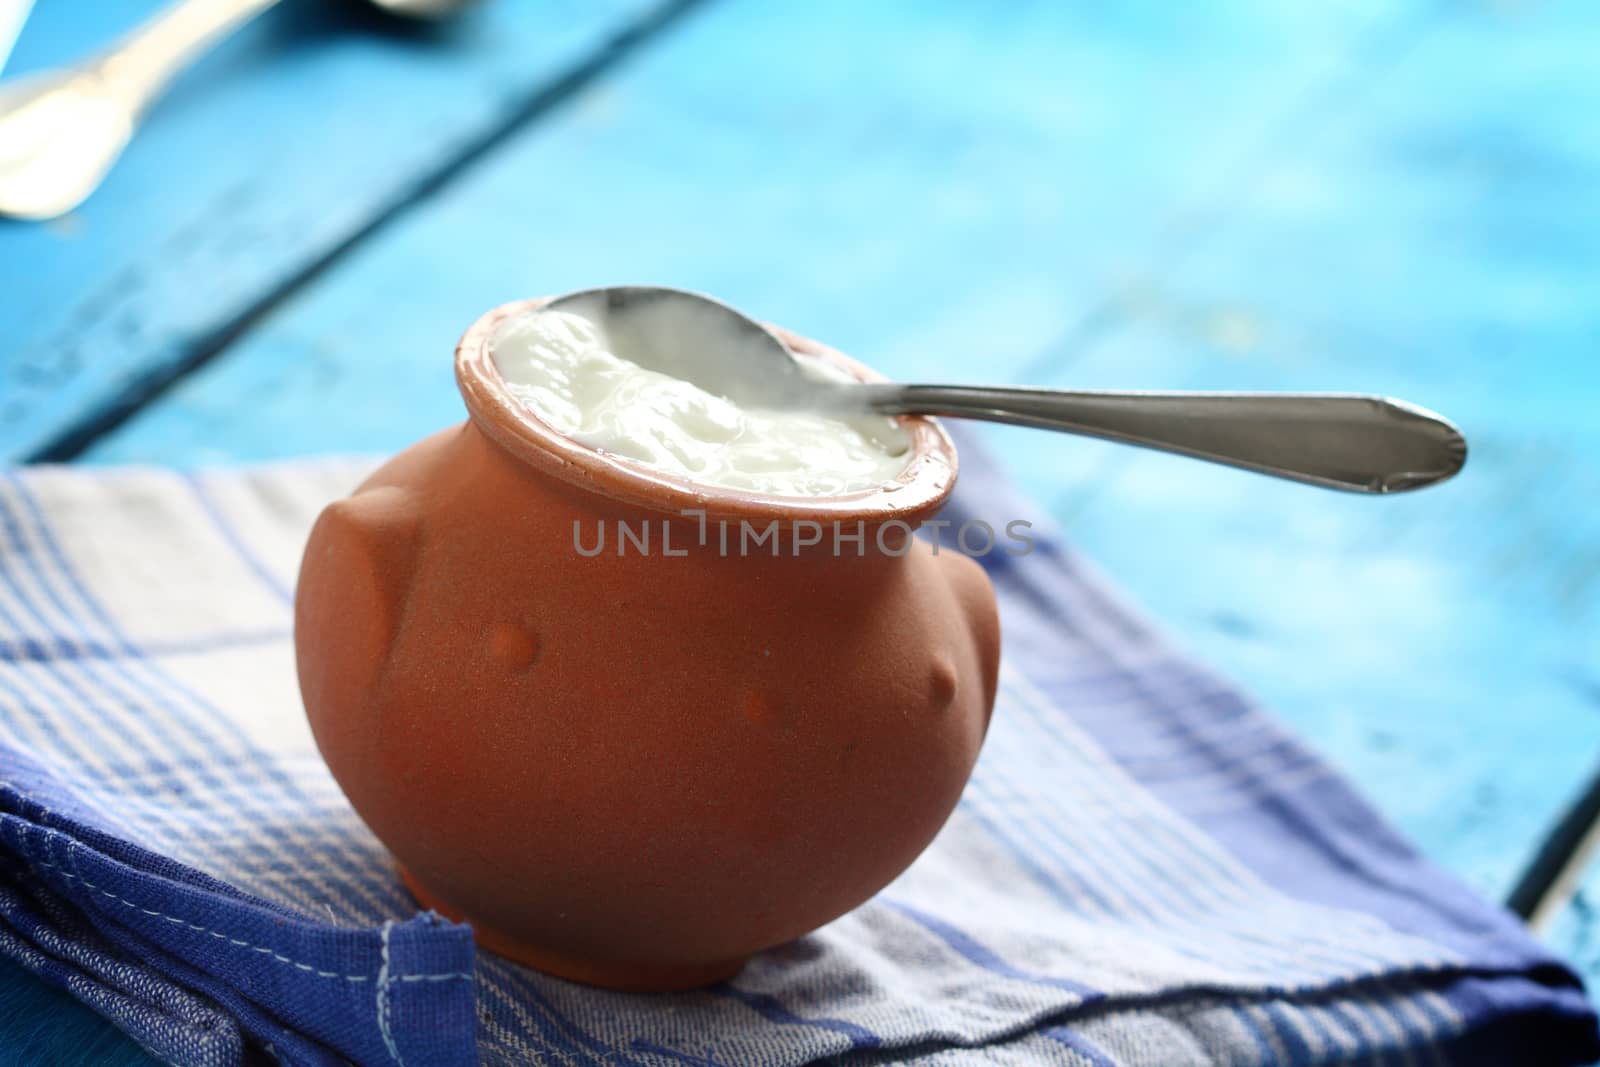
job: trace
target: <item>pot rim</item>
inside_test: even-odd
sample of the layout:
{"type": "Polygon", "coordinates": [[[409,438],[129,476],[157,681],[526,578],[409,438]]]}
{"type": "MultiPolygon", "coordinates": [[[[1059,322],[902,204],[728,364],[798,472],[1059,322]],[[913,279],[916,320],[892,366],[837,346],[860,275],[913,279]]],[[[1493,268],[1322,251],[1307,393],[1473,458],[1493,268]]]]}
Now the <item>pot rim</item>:
{"type": "MultiPolygon", "coordinates": [[[[484,314],[466,330],[456,348],[455,376],[473,424],[498,445],[526,464],[576,487],[617,501],[664,512],[704,511],[706,518],[881,523],[897,520],[910,523],[935,513],[949,497],[958,473],[958,456],[953,442],[936,420],[925,416],[895,416],[911,440],[907,464],[895,479],[856,493],[811,497],[780,496],[694,482],[596,449],[559,432],[511,394],[491,356],[492,341],[504,323],[548,304],[552,296],[503,303],[484,314]]],[[[790,350],[827,361],[862,381],[885,381],[883,375],[829,347],[778,327],[771,327],[790,350]]]]}

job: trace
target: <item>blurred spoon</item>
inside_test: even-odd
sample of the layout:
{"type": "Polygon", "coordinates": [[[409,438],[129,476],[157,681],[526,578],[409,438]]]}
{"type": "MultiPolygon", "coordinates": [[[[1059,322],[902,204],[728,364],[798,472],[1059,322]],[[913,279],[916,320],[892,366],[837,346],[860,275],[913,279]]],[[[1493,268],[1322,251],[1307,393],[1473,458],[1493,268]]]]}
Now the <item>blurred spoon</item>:
{"type": "Polygon", "coordinates": [[[729,306],[696,293],[657,287],[613,287],[576,292],[554,299],[546,307],[578,314],[601,326],[621,354],[649,352],[651,368],[695,383],[739,403],[771,408],[959,416],[1092,436],[1185,455],[1329,488],[1378,494],[1421,488],[1450,478],[1464,466],[1467,444],[1458,429],[1438,415],[1402,401],[1374,395],[1330,394],[1066,391],[1029,388],[838,382],[809,373],[772,331],[729,306]]]}
{"type": "MultiPolygon", "coordinates": [[[[129,141],[141,117],[179,71],[239,27],[280,0],[181,0],[141,25],[107,51],[74,66],[0,83],[0,214],[29,219],[49,219],[65,213],[80,204],[96,189],[129,141]]],[[[438,18],[464,8],[473,0],[369,0],[381,8],[407,17],[438,18]]]]}
{"type": "Polygon", "coordinates": [[[10,4],[0,3],[0,70],[3,70],[17,37],[29,14],[33,5],[33,0],[11,0],[10,4]]]}

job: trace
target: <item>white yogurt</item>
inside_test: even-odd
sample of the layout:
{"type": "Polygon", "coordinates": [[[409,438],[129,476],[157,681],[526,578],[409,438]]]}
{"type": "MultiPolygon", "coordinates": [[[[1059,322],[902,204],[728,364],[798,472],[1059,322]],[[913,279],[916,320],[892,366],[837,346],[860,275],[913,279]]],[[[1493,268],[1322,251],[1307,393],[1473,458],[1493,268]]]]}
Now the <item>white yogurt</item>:
{"type": "MultiPolygon", "coordinates": [[[[603,330],[590,320],[568,312],[539,310],[505,324],[492,342],[492,357],[510,393],[553,428],[589,446],[703,484],[785,496],[826,496],[862,491],[892,480],[905,468],[909,451],[909,435],[892,419],[875,415],[839,416],[741,406],[694,383],[664,374],[618,354],[603,330]]],[[[821,374],[833,370],[813,362],[821,374]]],[[[649,353],[628,353],[647,361],[649,353]]]]}

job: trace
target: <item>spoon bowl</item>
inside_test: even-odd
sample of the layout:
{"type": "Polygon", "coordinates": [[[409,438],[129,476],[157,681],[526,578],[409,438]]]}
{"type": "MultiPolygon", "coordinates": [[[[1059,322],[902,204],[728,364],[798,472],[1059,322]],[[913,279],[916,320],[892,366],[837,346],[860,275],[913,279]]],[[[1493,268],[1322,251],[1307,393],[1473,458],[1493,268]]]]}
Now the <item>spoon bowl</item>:
{"type": "Polygon", "coordinates": [[[477,0],[368,0],[374,5],[393,14],[408,18],[437,19],[450,16],[473,4],[477,0]]]}
{"type": "Polygon", "coordinates": [[[828,384],[809,372],[771,329],[728,305],[703,294],[663,287],[621,286],[582,290],[554,298],[545,308],[576,314],[599,326],[614,352],[645,367],[687,381],[741,405],[780,409],[815,408],[833,409],[839,406],[821,395],[828,384]]]}

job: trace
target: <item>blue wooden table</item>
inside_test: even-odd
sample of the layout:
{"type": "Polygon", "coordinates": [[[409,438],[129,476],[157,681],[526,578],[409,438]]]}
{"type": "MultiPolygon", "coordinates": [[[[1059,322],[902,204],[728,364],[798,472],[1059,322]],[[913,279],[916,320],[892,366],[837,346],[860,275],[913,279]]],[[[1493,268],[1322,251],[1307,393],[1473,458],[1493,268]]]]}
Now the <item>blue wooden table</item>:
{"type": "MultiPolygon", "coordinates": [[[[448,357],[458,332],[488,306],[511,298],[633,279],[700,288],[861,356],[896,377],[1096,387],[1362,390],[1393,393],[1447,412],[1474,444],[1467,472],[1448,487],[1393,500],[1347,497],[1083,440],[996,429],[988,436],[1050,518],[1183,640],[1245,683],[1333,761],[1433,858],[1487,895],[1501,897],[1600,759],[1600,358],[1600,11],[1584,0],[1438,0],[1093,4],[708,0],[495,0],[451,25],[421,29],[333,0],[291,0],[201,62],[156,110],[107,184],[81,211],[51,224],[0,224],[0,457],[196,466],[338,450],[392,450],[462,416],[448,357]]],[[[140,1062],[139,1054],[75,1003],[6,966],[0,993],[0,1060],[140,1062]]],[[[157,5],[43,3],[23,32],[8,74],[63,63],[110,39],[157,5]]],[[[1549,934],[1590,975],[1600,975],[1600,927],[1583,891],[1549,934]]]]}

